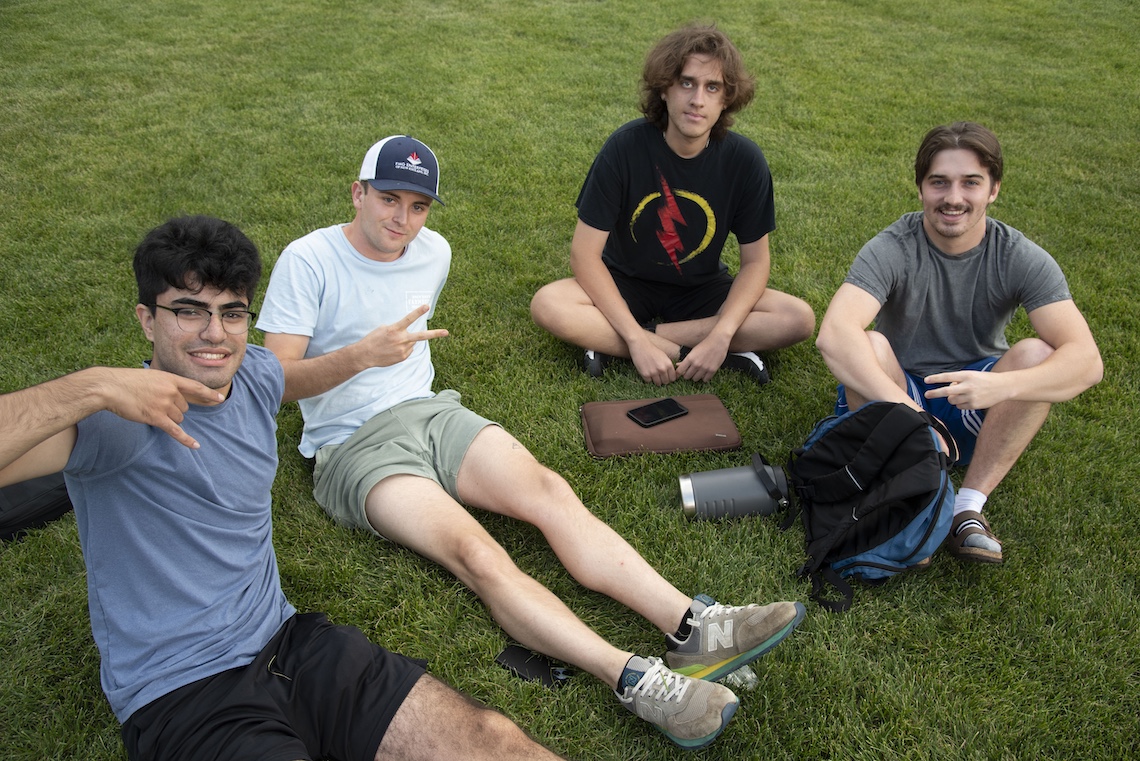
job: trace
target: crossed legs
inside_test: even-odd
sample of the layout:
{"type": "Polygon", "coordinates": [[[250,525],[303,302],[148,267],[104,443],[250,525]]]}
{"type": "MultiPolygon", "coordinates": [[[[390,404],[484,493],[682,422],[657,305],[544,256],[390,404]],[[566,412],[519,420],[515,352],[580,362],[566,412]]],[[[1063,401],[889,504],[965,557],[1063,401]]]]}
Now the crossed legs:
{"type": "MultiPolygon", "coordinates": [[[[539,290],[531,300],[531,314],[536,323],[563,341],[614,356],[629,357],[629,348],[574,278],[567,278],[550,283],[539,290]]],[[[763,294],[729,344],[730,351],[768,351],[786,347],[807,339],[815,330],[814,313],[806,302],[785,293],[769,288],[763,294]]],[[[701,319],[658,324],[654,332],[647,331],[647,338],[675,361],[681,346],[693,347],[707,337],[716,323],[715,316],[701,319]]]]}
{"type": "MultiPolygon", "coordinates": [[[[962,482],[962,489],[973,489],[987,496],[998,486],[1044,424],[1051,405],[1046,402],[1005,401],[986,410],[986,416],[978,435],[973,457],[962,482]]],[[[997,361],[990,372],[1004,372],[1036,366],[1045,360],[1054,350],[1038,338],[1029,338],[1018,342],[997,361]]],[[[907,388],[905,375],[886,338],[876,331],[868,331],[877,360],[882,368],[901,389],[907,388]]],[[[867,401],[847,388],[849,409],[854,409],[867,401]]]]}

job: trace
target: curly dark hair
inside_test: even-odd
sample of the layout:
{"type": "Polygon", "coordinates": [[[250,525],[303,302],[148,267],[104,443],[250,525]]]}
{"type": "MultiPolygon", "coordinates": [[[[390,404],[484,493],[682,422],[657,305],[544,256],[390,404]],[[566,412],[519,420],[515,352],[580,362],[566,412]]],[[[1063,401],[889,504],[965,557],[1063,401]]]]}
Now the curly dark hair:
{"type": "Polygon", "coordinates": [[[173,218],[150,231],[139,244],[134,255],[133,265],[138,286],[139,303],[153,308],[158,295],[170,288],[198,291],[207,286],[223,291],[230,291],[249,300],[253,298],[260,278],[262,265],[257,247],[241,230],[231,223],[213,217],[197,215],[173,218]]]}
{"type": "Polygon", "coordinates": [[[693,24],[676,31],[661,39],[648,54],[643,71],[641,89],[641,110],[647,120],[664,131],[668,125],[668,111],[662,96],[667,89],[677,82],[688,58],[693,55],[710,56],[721,64],[724,89],[724,108],[711,133],[711,139],[722,139],[734,122],[733,114],[741,110],[750,103],[755,93],[755,80],[745,69],[740,52],[724,33],[712,25],[697,25],[693,24]]]}

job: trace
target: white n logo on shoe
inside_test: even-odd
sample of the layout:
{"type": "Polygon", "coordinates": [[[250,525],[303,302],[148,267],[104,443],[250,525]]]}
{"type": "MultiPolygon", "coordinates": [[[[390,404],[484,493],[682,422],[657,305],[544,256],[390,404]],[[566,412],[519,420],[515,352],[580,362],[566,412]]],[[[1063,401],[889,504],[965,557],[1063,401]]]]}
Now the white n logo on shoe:
{"type": "Polygon", "coordinates": [[[662,707],[648,702],[638,702],[635,707],[637,715],[641,718],[652,723],[663,726],[666,720],[666,716],[662,707]]]}
{"type": "Polygon", "coordinates": [[[733,628],[734,620],[728,619],[721,624],[710,622],[707,625],[707,650],[710,652],[721,647],[731,649],[734,645],[733,628]]]}

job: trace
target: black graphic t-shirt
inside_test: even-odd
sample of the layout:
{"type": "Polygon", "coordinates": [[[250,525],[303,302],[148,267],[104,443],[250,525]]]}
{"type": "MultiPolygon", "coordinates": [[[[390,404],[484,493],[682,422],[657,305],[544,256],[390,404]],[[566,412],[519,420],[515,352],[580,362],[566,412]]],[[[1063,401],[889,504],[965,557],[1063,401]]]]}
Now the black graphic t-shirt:
{"type": "Polygon", "coordinates": [[[591,227],[610,232],[602,257],[609,267],[631,277],[674,284],[696,285],[727,269],[720,256],[730,231],[741,245],[754,242],[775,229],[774,196],[769,168],[759,147],[752,141],[731,131],[723,140],[713,142],[692,160],[679,157],[666,144],[663,132],[642,118],[624,125],[611,135],[591,166],[576,203],[580,220],[591,227]]]}

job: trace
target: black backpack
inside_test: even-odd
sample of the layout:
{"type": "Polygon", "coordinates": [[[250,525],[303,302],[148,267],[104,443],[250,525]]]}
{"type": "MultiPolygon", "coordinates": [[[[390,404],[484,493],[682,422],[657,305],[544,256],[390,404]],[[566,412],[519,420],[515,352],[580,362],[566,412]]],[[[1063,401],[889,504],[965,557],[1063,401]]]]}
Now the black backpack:
{"type": "Polygon", "coordinates": [[[941,422],[906,405],[889,402],[872,402],[840,416],[828,417],[818,423],[804,445],[791,452],[787,469],[801,512],[809,559],[797,573],[812,578],[812,598],[829,611],[846,611],[851,605],[853,592],[847,577],[878,584],[929,559],[950,532],[955,495],[948,470],[958,455],[953,440],[941,422]],[[939,447],[935,430],[941,433],[953,452],[949,458],[939,447]],[[839,591],[843,599],[827,599],[825,581],[839,591]]]}
{"type": "Polygon", "coordinates": [[[72,510],[62,472],[60,472],[0,487],[0,540],[6,541],[22,537],[27,530],[40,527],[72,510]]]}

